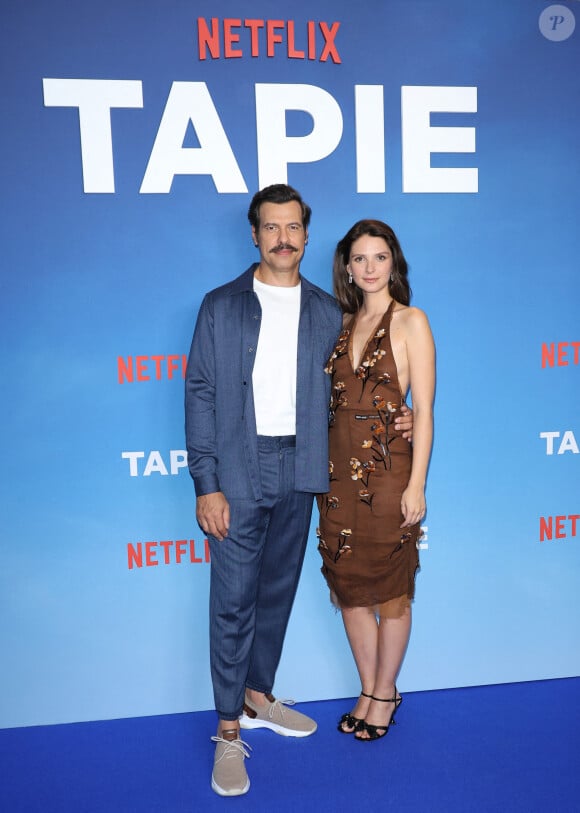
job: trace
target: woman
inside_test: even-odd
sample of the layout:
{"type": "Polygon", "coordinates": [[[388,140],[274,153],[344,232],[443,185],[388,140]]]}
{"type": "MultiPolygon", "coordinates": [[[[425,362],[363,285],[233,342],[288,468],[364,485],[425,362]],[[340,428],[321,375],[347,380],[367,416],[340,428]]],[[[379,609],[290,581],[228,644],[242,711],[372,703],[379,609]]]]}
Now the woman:
{"type": "Polygon", "coordinates": [[[402,699],[394,686],[409,639],[420,522],[426,511],[424,488],[432,441],[432,409],[435,375],[435,349],[427,318],[421,310],[409,306],[411,293],[407,276],[407,264],[395,234],[387,224],[374,220],[358,221],[337,245],[333,269],[333,290],[344,312],[343,330],[325,371],[333,377],[330,416],[330,493],[320,496],[319,550],[323,559],[322,572],[329,586],[333,603],[340,609],[363,689],[355,707],[339,721],[339,730],[366,742],[384,737],[402,699]],[[413,448],[393,425],[410,388],[414,415],[413,448]]]}

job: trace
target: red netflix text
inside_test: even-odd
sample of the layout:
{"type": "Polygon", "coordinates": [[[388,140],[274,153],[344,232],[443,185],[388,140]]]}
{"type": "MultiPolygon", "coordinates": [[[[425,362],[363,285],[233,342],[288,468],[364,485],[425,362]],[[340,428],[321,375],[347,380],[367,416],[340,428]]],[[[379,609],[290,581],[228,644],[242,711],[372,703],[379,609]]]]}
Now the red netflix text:
{"type": "Polygon", "coordinates": [[[185,379],[187,362],[187,356],[183,354],[172,354],[168,355],[143,355],[123,357],[119,356],[117,362],[118,384],[140,382],[166,379],[171,380],[176,377],[185,379]]]}
{"type": "Polygon", "coordinates": [[[542,368],[558,366],[580,365],[580,341],[573,341],[571,342],[560,342],[542,343],[541,354],[541,364],[542,368]]]}
{"type": "Polygon", "coordinates": [[[577,537],[578,522],[580,519],[580,514],[574,514],[572,515],[559,515],[540,518],[540,542],[570,538],[577,537]]]}
{"type": "Polygon", "coordinates": [[[185,563],[200,564],[206,564],[210,562],[210,547],[207,539],[196,546],[195,540],[182,539],[174,541],[170,540],[127,543],[127,552],[128,569],[185,563]]]}
{"type": "Polygon", "coordinates": [[[212,18],[208,21],[200,16],[197,21],[199,60],[206,60],[209,55],[212,59],[227,58],[241,58],[245,56],[257,57],[265,55],[270,58],[280,54],[292,59],[305,59],[326,62],[329,58],[336,64],[340,64],[341,60],[335,41],[341,22],[332,23],[309,21],[305,24],[296,25],[293,20],[235,19],[226,19],[212,18]]]}

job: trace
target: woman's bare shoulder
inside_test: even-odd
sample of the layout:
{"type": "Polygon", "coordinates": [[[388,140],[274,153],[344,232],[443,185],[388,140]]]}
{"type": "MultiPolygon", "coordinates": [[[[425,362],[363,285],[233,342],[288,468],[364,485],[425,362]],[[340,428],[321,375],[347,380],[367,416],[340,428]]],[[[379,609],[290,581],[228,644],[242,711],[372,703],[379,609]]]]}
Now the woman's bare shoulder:
{"type": "Polygon", "coordinates": [[[405,305],[397,303],[394,309],[394,315],[401,324],[411,329],[421,329],[421,327],[428,326],[428,319],[426,313],[418,307],[405,305]]]}

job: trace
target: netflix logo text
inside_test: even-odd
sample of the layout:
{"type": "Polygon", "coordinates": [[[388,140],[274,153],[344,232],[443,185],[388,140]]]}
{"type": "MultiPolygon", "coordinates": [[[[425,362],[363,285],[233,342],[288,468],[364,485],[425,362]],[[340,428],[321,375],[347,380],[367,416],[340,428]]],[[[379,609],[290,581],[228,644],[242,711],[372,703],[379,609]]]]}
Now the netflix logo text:
{"type": "Polygon", "coordinates": [[[187,362],[187,356],[183,354],[170,354],[168,355],[142,355],[122,357],[117,357],[117,376],[119,384],[150,381],[171,380],[175,378],[185,379],[187,362]]]}
{"type": "Polygon", "coordinates": [[[297,24],[291,20],[255,19],[211,18],[209,21],[200,16],[197,20],[198,54],[200,60],[225,58],[225,59],[249,57],[256,58],[264,55],[270,59],[278,55],[291,59],[314,60],[326,63],[329,59],[336,64],[341,64],[341,59],[335,41],[341,22],[326,23],[309,20],[304,24],[297,24]]]}
{"type": "Polygon", "coordinates": [[[210,560],[210,549],[208,540],[204,539],[201,543],[197,543],[192,539],[181,539],[176,541],[168,540],[127,543],[127,565],[129,570],[151,567],[179,564],[208,564],[210,560]]]}
{"type": "Polygon", "coordinates": [[[541,363],[542,369],[556,367],[578,366],[580,363],[580,341],[562,341],[560,342],[542,343],[541,350],[541,363]]]}
{"type": "Polygon", "coordinates": [[[571,514],[567,515],[560,515],[544,517],[540,517],[539,526],[539,542],[563,540],[577,537],[578,526],[580,518],[580,514],[571,514]]]}

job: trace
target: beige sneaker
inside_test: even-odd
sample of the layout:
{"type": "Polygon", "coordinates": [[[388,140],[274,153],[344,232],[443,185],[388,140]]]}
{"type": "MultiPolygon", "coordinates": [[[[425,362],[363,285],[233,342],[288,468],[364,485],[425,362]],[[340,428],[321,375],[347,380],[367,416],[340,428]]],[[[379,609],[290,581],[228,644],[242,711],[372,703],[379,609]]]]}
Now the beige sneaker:
{"type": "Polygon", "coordinates": [[[216,748],[211,783],[212,789],[221,796],[232,796],[245,794],[249,790],[250,782],[244,764],[245,758],[250,756],[249,751],[251,747],[240,739],[229,740],[219,736],[211,736],[212,741],[216,742],[216,748]]]}
{"type": "Polygon", "coordinates": [[[266,695],[267,703],[263,706],[258,706],[252,703],[246,694],[243,713],[240,719],[240,727],[246,729],[266,728],[282,735],[296,737],[304,737],[313,734],[317,728],[316,722],[307,716],[287,707],[295,704],[293,700],[277,700],[271,695],[266,695]]]}

